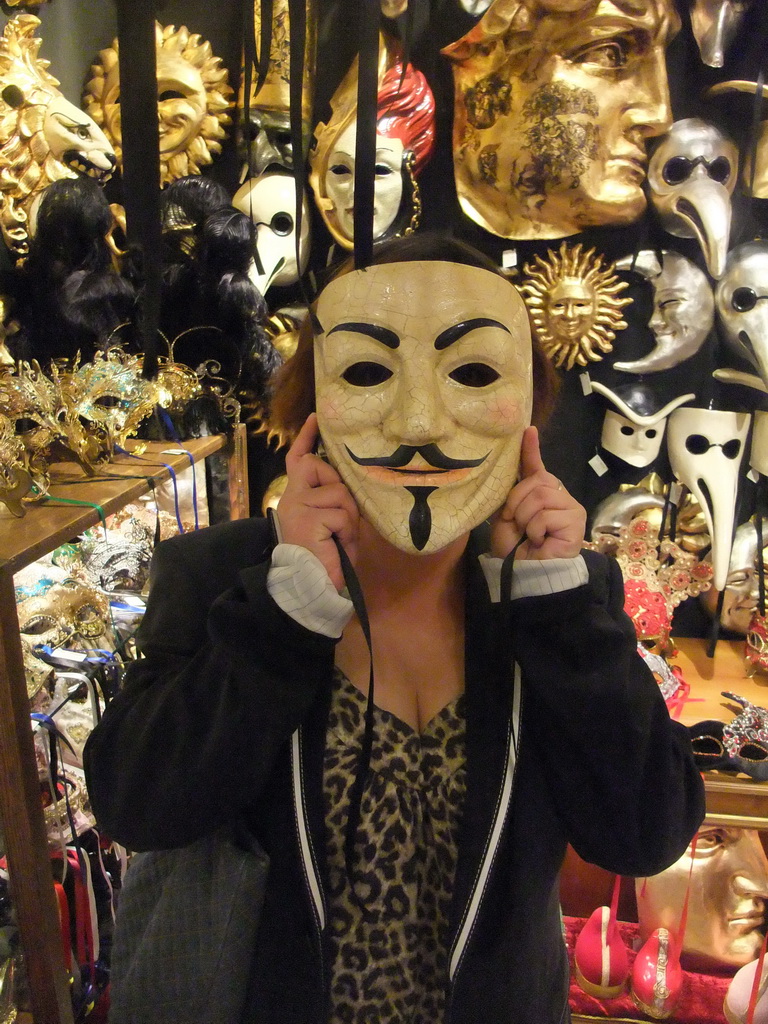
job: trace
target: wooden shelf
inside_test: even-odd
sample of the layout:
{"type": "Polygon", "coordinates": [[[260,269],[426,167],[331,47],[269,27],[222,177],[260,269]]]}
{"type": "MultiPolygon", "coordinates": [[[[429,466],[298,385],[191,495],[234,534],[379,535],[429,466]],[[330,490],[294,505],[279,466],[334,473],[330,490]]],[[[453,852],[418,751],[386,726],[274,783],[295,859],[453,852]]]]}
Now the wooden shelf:
{"type": "MultiPolygon", "coordinates": [[[[743,655],[744,641],[718,640],[713,658],[707,657],[707,641],[702,639],[680,638],[673,641],[679,653],[672,661],[682,669],[684,680],[691,686],[688,699],[677,717],[686,727],[708,719],[730,722],[742,708],[722,695],[722,690],[734,693],[761,707],[768,707],[768,674],[747,675],[743,655]]],[[[745,775],[719,772],[704,772],[707,801],[707,818],[712,824],[763,829],[768,829],[768,783],[755,781],[745,775]]]]}
{"type": "MultiPolygon", "coordinates": [[[[107,516],[149,490],[148,477],[160,482],[171,475],[164,462],[177,473],[190,466],[188,455],[172,442],[143,442],[141,460],[127,456],[118,456],[93,478],[89,478],[74,462],[52,466],[49,493],[51,499],[59,498],[92,503],[100,507],[107,516]]],[[[99,522],[98,509],[89,505],[57,504],[53,501],[28,506],[26,516],[17,518],[6,512],[0,519],[0,572],[14,572],[99,522]]],[[[184,447],[197,462],[224,448],[229,440],[221,434],[184,442],[184,447]]],[[[129,450],[137,450],[139,442],[128,445],[129,450]]]]}
{"type": "Polygon", "coordinates": [[[213,456],[226,462],[228,513],[231,518],[248,516],[248,498],[245,427],[240,424],[233,437],[213,436],[183,442],[183,447],[170,442],[134,442],[127,447],[137,453],[141,443],[141,460],[121,455],[94,477],[87,477],[76,464],[61,464],[51,468],[50,495],[76,503],[44,503],[29,507],[25,516],[17,519],[4,509],[0,519],[0,780],[0,817],[8,862],[11,888],[26,965],[35,1024],[72,1024],[71,996],[61,949],[58,909],[54,895],[47,838],[41,803],[13,584],[15,572],[100,522],[100,512],[107,516],[151,489],[148,478],[158,483],[183,470],[191,466],[188,451],[196,463],[213,456]]]}

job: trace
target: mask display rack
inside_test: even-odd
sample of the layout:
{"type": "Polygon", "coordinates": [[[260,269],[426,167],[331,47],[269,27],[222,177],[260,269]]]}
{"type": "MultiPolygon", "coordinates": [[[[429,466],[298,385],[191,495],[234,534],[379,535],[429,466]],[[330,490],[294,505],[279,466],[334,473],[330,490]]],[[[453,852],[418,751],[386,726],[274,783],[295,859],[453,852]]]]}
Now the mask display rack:
{"type": "MultiPolygon", "coordinates": [[[[722,691],[735,693],[760,708],[768,704],[768,677],[764,674],[746,675],[743,640],[719,639],[713,658],[708,656],[706,639],[684,637],[671,639],[676,652],[673,659],[687,685],[684,698],[670,714],[688,728],[706,720],[727,720],[736,715],[738,708],[722,691]]],[[[728,835],[732,844],[734,836],[762,836],[762,846],[768,850],[768,782],[753,779],[740,772],[702,771],[706,796],[706,817],[700,832],[728,835]]],[[[571,953],[585,915],[607,899],[611,877],[568,854],[561,882],[561,900],[565,916],[567,941],[571,953]]],[[[690,1020],[724,1022],[721,1006],[735,968],[719,967],[713,975],[691,966],[690,959],[683,964],[686,970],[680,1002],[671,1012],[670,1021],[687,1024],[690,1020]]],[[[571,988],[572,1024],[651,1021],[651,1017],[632,1005],[629,982],[621,992],[611,998],[588,995],[573,979],[571,988]]],[[[698,909],[693,915],[726,913],[717,901],[746,900],[750,891],[763,892],[767,861],[764,853],[757,870],[739,870],[746,880],[721,881],[713,904],[704,906],[702,890],[695,888],[698,909]]],[[[633,899],[625,894],[632,880],[624,879],[624,895],[618,918],[623,941],[631,949],[641,926],[635,923],[633,899]]],[[[730,920],[717,934],[721,942],[736,940],[746,925],[739,932],[730,920]]],[[[696,920],[689,917],[687,934],[696,938],[696,920]]],[[[700,856],[705,859],[711,854],[704,842],[700,856]]],[[[755,917],[754,928],[765,927],[755,917]]]]}
{"type": "MultiPolygon", "coordinates": [[[[707,656],[707,640],[699,638],[680,638],[673,641],[679,653],[675,660],[691,690],[677,720],[690,727],[706,719],[727,720],[735,714],[727,711],[725,706],[734,706],[723,695],[723,691],[735,692],[759,707],[765,707],[768,702],[768,677],[762,674],[747,676],[745,669],[743,640],[719,639],[713,659],[707,656]]],[[[749,779],[746,775],[711,771],[704,774],[707,803],[707,822],[728,827],[768,829],[768,783],[749,779]]]]}
{"type": "MultiPolygon", "coordinates": [[[[224,482],[217,490],[229,491],[211,511],[211,521],[248,516],[247,468],[245,454],[245,427],[240,425],[231,437],[216,435],[185,441],[182,448],[173,442],[143,442],[141,463],[121,455],[108,465],[108,473],[117,479],[90,481],[85,477],[67,486],[67,497],[84,504],[49,505],[28,509],[24,518],[0,518],[0,779],[0,823],[5,844],[13,900],[29,984],[33,1020],[39,1024],[73,1024],[71,997],[62,953],[58,915],[35,756],[14,589],[14,573],[100,522],[100,510],[105,516],[117,511],[147,491],[147,477],[159,483],[170,478],[169,468],[178,473],[190,466],[189,452],[196,463],[202,462],[224,482]]],[[[78,471],[69,465],[53,468],[69,481],[78,471]]]]}

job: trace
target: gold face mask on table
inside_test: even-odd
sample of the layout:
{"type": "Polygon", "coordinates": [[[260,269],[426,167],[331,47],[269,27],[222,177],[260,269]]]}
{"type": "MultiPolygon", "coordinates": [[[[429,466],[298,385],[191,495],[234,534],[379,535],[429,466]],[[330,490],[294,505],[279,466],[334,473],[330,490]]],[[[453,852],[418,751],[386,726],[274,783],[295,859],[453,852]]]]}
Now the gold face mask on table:
{"type": "Polygon", "coordinates": [[[42,40],[34,34],[41,21],[32,14],[20,14],[8,21],[0,38],[0,175],[3,184],[0,208],[0,225],[4,239],[15,256],[27,254],[32,208],[47,185],[57,180],[84,175],[105,182],[115,169],[116,157],[110,142],[92,118],[66,99],[58,89],[59,82],[47,70],[50,62],[38,56],[42,40]]]}
{"type": "Polygon", "coordinates": [[[641,937],[644,941],[656,928],[663,927],[673,930],[678,929],[690,873],[690,893],[687,924],[682,949],[683,967],[704,970],[719,966],[739,967],[756,958],[759,952],[766,922],[766,901],[768,897],[768,861],[757,830],[704,826],[697,835],[695,853],[690,847],[676,863],[657,875],[635,881],[641,937]]]}
{"type": "Polygon", "coordinates": [[[317,315],[322,331],[315,339],[316,402],[320,432],[327,456],[351,492],[364,516],[385,540],[409,553],[438,551],[484,520],[502,505],[517,476],[523,430],[530,421],[532,397],[532,361],[529,325],[522,299],[513,285],[489,270],[454,263],[425,261],[383,264],[347,274],[331,282],[318,297],[317,315]]]}
{"type": "Polygon", "coordinates": [[[75,406],[79,418],[88,421],[92,432],[101,439],[111,456],[117,447],[124,447],[128,438],[136,433],[142,421],[151,415],[158,400],[159,387],[156,380],[148,380],[142,377],[142,365],[139,357],[128,354],[116,347],[103,352],[97,352],[92,361],[78,365],[64,375],[63,383],[75,406]]]}
{"type": "Polygon", "coordinates": [[[40,645],[80,647],[99,647],[108,630],[109,604],[108,598],[99,589],[75,580],[67,580],[62,583],[55,583],[46,589],[17,601],[17,608],[20,631],[23,637],[32,648],[40,645]]]}
{"type": "MultiPolygon", "coordinates": [[[[156,40],[161,186],[187,175],[201,173],[201,168],[212,163],[214,156],[220,153],[226,126],[232,123],[228,111],[232,104],[233,91],[228,82],[228,73],[220,58],[214,56],[209,43],[183,26],[177,30],[173,25],[163,27],[156,23],[156,40]]],[[[100,51],[98,62],[91,66],[92,76],[85,89],[84,102],[87,110],[113,143],[118,160],[122,167],[122,145],[118,41],[114,39],[112,47],[100,51]]]]}
{"type": "Polygon", "coordinates": [[[453,141],[456,186],[461,207],[468,217],[497,236],[520,240],[557,238],[578,233],[591,226],[630,224],[641,216],[647,204],[642,189],[646,168],[646,140],[664,132],[672,122],[664,50],[681,25],[671,0],[496,0],[468,34],[442,51],[453,63],[455,94],[453,141]]]}
{"type": "Polygon", "coordinates": [[[25,449],[25,467],[31,472],[36,487],[41,493],[47,490],[47,473],[44,467],[56,462],[76,462],[87,475],[93,475],[97,467],[108,460],[109,452],[105,439],[86,427],[79,415],[76,402],[66,380],[67,373],[60,371],[55,363],[51,365],[48,374],[44,373],[38,363],[19,362],[15,373],[0,375],[0,409],[15,425],[16,432],[25,449]]]}

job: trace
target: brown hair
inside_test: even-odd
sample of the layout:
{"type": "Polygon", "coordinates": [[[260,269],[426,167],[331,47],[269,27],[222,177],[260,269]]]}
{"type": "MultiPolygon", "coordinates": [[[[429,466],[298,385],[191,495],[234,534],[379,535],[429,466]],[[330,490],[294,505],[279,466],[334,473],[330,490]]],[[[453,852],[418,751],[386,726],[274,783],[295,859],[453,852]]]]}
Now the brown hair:
{"type": "MultiPolygon", "coordinates": [[[[296,352],[278,371],[273,382],[269,417],[271,425],[284,436],[295,436],[311,412],[315,411],[314,339],[314,317],[311,312],[301,324],[296,352]]],[[[374,250],[372,265],[392,263],[430,261],[442,261],[478,267],[504,276],[488,257],[462,241],[428,232],[424,232],[380,243],[374,250]]],[[[552,410],[558,380],[554,370],[532,333],[533,401],[532,422],[541,428],[552,410]]],[[[348,257],[328,279],[335,280],[354,269],[353,257],[348,257]]]]}

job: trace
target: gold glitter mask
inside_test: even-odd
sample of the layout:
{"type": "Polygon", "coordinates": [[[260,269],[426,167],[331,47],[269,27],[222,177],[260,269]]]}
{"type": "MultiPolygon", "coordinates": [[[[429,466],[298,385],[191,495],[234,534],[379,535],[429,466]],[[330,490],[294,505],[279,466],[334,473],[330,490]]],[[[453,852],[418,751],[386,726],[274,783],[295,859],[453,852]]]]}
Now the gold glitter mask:
{"type": "Polygon", "coordinates": [[[664,49],[681,24],[671,0],[639,0],[630,4],[612,0],[497,0],[468,34],[442,51],[453,63],[455,94],[453,150],[457,191],[463,212],[487,231],[502,237],[522,240],[556,238],[578,233],[592,226],[629,224],[640,217],[647,204],[641,187],[646,173],[646,139],[664,132],[672,122],[664,49]]]}
{"type": "Polygon", "coordinates": [[[76,461],[87,475],[93,475],[97,466],[107,460],[109,453],[103,438],[87,428],[79,416],[76,403],[65,377],[53,363],[47,376],[38,364],[19,362],[16,374],[5,374],[0,380],[0,406],[16,426],[16,432],[24,446],[26,467],[33,472],[36,485],[41,486],[36,467],[42,462],[76,461]]]}
{"type": "Polygon", "coordinates": [[[531,419],[532,385],[530,332],[524,305],[514,285],[488,270],[446,262],[380,264],[344,275],[327,286],[318,299],[317,315],[323,331],[315,340],[316,401],[320,432],[327,456],[349,488],[363,514],[383,538],[409,553],[438,551],[490,516],[502,505],[517,476],[523,430],[531,419]]]}
{"type": "Polygon", "coordinates": [[[107,632],[108,598],[94,587],[72,580],[68,580],[60,584],[56,583],[43,592],[27,597],[17,603],[17,608],[20,630],[23,637],[32,648],[42,645],[57,647],[62,645],[87,647],[98,646],[98,642],[107,632]]]}
{"type": "Polygon", "coordinates": [[[25,255],[28,250],[29,222],[32,207],[46,187],[54,181],[86,175],[100,181],[108,180],[116,163],[115,151],[101,129],[90,116],[65,99],[58,88],[59,82],[47,70],[49,62],[38,57],[42,40],[34,35],[41,21],[32,14],[19,14],[7,23],[0,39],[0,175],[3,181],[0,223],[4,239],[15,255],[25,255]]]}
{"type": "Polygon", "coordinates": [[[91,429],[102,438],[111,455],[117,447],[124,447],[127,439],[135,433],[143,420],[151,415],[158,400],[158,381],[143,379],[141,360],[115,347],[105,352],[96,353],[92,361],[78,366],[66,376],[65,384],[74,403],[79,417],[91,423],[91,429]]]}
{"type": "MultiPolygon", "coordinates": [[[[177,30],[174,25],[163,27],[158,23],[156,27],[156,48],[160,145],[161,186],[187,175],[200,173],[203,166],[209,165],[221,150],[221,141],[225,136],[225,128],[231,121],[228,111],[232,104],[233,91],[229,85],[227,71],[213,54],[209,43],[183,26],[177,30]]],[[[113,143],[119,162],[122,167],[122,148],[118,44],[116,39],[112,46],[100,52],[98,62],[92,66],[92,77],[86,87],[84,102],[88,111],[113,143]]]]}

